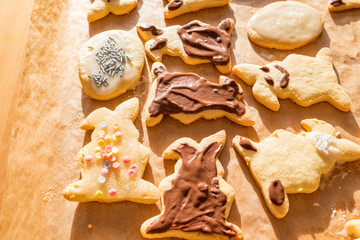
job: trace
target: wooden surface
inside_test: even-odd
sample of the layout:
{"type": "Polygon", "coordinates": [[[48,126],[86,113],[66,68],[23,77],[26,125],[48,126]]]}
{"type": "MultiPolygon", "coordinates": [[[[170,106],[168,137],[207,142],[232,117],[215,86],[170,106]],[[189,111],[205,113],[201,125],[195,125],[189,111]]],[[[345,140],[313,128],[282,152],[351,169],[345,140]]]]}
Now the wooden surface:
{"type": "Polygon", "coordinates": [[[15,111],[17,95],[19,89],[20,81],[21,68],[24,57],[25,48],[27,41],[27,37],[31,14],[34,1],[30,0],[23,1],[19,0],[11,1],[0,0],[1,7],[0,10],[0,79],[0,87],[1,91],[0,98],[0,138],[1,140],[0,151],[0,215],[1,213],[2,199],[5,186],[6,170],[8,158],[8,152],[11,135],[12,124],[15,111]]]}

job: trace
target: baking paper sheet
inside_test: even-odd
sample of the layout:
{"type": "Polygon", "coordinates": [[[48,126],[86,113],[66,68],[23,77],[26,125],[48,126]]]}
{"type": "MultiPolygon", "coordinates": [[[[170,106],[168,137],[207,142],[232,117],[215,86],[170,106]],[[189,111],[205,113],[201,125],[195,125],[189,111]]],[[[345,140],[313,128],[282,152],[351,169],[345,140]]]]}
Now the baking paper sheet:
{"type": "MultiPolygon", "coordinates": [[[[163,178],[173,172],[174,161],[163,161],[161,155],[167,146],[180,137],[190,137],[198,141],[224,128],[227,133],[227,143],[220,157],[226,172],[225,178],[236,191],[236,198],[228,220],[241,227],[246,239],[256,240],[273,239],[289,240],[296,239],[344,239],[337,234],[347,220],[360,217],[360,161],[336,166],[333,171],[322,178],[320,189],[313,194],[298,194],[289,196],[290,208],[288,215],[280,220],[274,218],[268,210],[259,189],[243,159],[233,149],[231,143],[234,136],[239,134],[257,141],[263,139],[275,130],[281,128],[296,132],[301,131],[300,120],[307,118],[318,118],[335,125],[342,136],[360,144],[359,122],[360,118],[360,10],[330,14],[327,10],[327,0],[303,1],[319,10],[325,19],[325,30],[315,42],[294,51],[281,51],[262,48],[251,43],[246,36],[246,25],[252,15],[260,8],[274,1],[256,0],[233,0],[229,6],[201,11],[184,15],[164,22],[162,11],[166,1],[158,0],[139,0],[138,6],[130,14],[123,16],[112,15],[88,25],[86,13],[90,5],[90,0],[37,1],[33,10],[29,36],[10,147],[0,221],[0,239],[69,239],[73,240],[90,239],[142,239],[139,229],[143,221],[159,213],[159,204],[147,205],[128,202],[105,204],[68,202],[61,196],[62,188],[78,179],[80,170],[75,159],[77,153],[90,139],[90,133],[79,129],[80,122],[94,110],[100,107],[114,108],[126,99],[139,96],[142,111],[150,84],[149,73],[152,62],[148,58],[139,85],[113,100],[103,102],[90,99],[82,90],[77,71],[78,52],[82,44],[90,37],[105,30],[116,29],[128,30],[136,34],[135,26],[139,23],[151,23],[161,27],[186,23],[195,19],[215,25],[223,19],[229,17],[235,20],[235,30],[232,35],[232,64],[245,63],[264,64],[274,60],[281,60],[292,52],[314,56],[321,47],[330,47],[333,52],[334,64],[342,85],[353,101],[352,111],[344,114],[327,103],[316,104],[305,109],[288,100],[280,100],[280,111],[273,112],[255,101],[251,93],[251,88],[232,75],[242,85],[245,101],[250,107],[256,122],[255,127],[242,127],[223,118],[213,121],[199,120],[190,125],[184,125],[168,117],[155,127],[147,128],[140,113],[135,123],[141,134],[141,142],[151,150],[151,157],[143,178],[158,185],[163,178]]],[[[170,71],[183,71],[194,72],[216,82],[220,73],[210,64],[188,66],[178,58],[166,56],[163,62],[170,71]]]]}

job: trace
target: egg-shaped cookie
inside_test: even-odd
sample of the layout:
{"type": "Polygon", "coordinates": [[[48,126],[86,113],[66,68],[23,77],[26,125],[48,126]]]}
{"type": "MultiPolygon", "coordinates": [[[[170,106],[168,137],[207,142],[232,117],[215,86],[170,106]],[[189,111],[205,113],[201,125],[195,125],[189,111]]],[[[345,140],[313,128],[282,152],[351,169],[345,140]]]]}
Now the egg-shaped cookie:
{"type": "Polygon", "coordinates": [[[145,57],[145,53],[143,45],[139,38],[135,35],[129,32],[120,30],[112,30],[103,32],[92,37],[83,45],[80,51],[79,64],[78,66],[80,79],[85,93],[92,98],[99,100],[107,100],[112,99],[120,95],[136,84],[140,78],[141,73],[144,65],[145,57]]]}
{"type": "Polygon", "coordinates": [[[317,38],[321,33],[324,26],[324,22],[319,12],[315,9],[301,2],[289,1],[284,2],[276,2],[268,5],[261,9],[253,15],[248,24],[247,31],[249,39],[256,44],[265,47],[283,50],[291,50],[303,46],[317,38]]]}

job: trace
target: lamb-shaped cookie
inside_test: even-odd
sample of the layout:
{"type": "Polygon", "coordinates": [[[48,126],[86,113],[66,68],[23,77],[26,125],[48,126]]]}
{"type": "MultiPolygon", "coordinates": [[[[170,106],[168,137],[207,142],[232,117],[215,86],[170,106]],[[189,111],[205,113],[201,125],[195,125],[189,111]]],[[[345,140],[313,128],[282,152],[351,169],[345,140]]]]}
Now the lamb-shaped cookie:
{"type": "Polygon", "coordinates": [[[147,126],[154,126],[160,122],[164,115],[168,115],[176,119],[185,124],[189,124],[202,117],[206,119],[214,119],[222,117],[226,117],[232,121],[245,126],[251,126],[255,124],[250,113],[247,108],[240,100],[242,96],[242,88],[233,80],[221,75],[219,84],[213,83],[193,73],[168,72],[162,63],[157,62],[152,65],[152,76],[154,80],[151,87],[145,107],[145,118],[147,126]]]}
{"type": "Polygon", "coordinates": [[[273,215],[277,218],[282,218],[287,214],[289,207],[289,202],[287,194],[300,193],[311,193],[317,190],[319,186],[321,175],[328,173],[337,161],[347,162],[360,159],[360,146],[346,139],[340,139],[336,137],[336,131],[334,127],[326,122],[315,119],[305,119],[301,123],[306,132],[302,132],[297,135],[284,130],[277,130],[268,137],[260,142],[256,143],[244,137],[236,136],[233,140],[233,145],[246,162],[253,176],[261,190],[266,204],[273,215]]]}
{"type": "Polygon", "coordinates": [[[227,5],[232,0],[168,0],[169,4],[165,7],[164,11],[164,15],[166,19],[170,19],[186,13],[193,12],[195,12],[202,9],[210,8],[223,6],[227,5]]]}
{"type": "Polygon", "coordinates": [[[163,153],[163,158],[178,160],[175,166],[175,172],[161,181],[159,187],[162,197],[162,210],[161,214],[145,221],[141,227],[141,233],[143,237],[150,238],[175,237],[186,239],[206,240],[217,239],[215,240],[243,239],[243,235],[241,230],[237,226],[226,221],[228,215],[233,201],[235,197],[235,193],[232,187],[223,179],[224,171],[218,157],[225,144],[226,138],[226,132],[223,130],[204,139],[199,143],[189,138],[183,138],[179,139],[170,145],[163,153]]]}
{"type": "Polygon", "coordinates": [[[338,83],[338,79],[333,67],[330,49],[324,48],[317,53],[316,57],[311,57],[302,55],[292,54],[287,57],[282,61],[275,61],[264,66],[260,66],[251,64],[241,64],[237,65],[233,68],[233,72],[245,82],[249,85],[254,85],[252,91],[256,100],[271,110],[276,111],[281,107],[277,98],[284,99],[289,98],[299,105],[305,107],[319,102],[326,101],[342,111],[349,111],[351,107],[351,101],[349,97],[338,83]]]}
{"type": "Polygon", "coordinates": [[[331,11],[343,11],[358,8],[360,8],[360,0],[330,0],[328,4],[328,10],[331,11]]]}
{"type": "Polygon", "coordinates": [[[93,201],[104,202],[113,202],[125,200],[142,203],[154,203],[160,198],[158,189],[151,183],[142,179],[142,176],[150,154],[149,150],[138,141],[139,137],[139,133],[133,123],[138,115],[139,107],[139,103],[137,98],[133,98],[121,104],[113,111],[106,108],[101,108],[94,111],[83,121],[80,127],[85,130],[93,130],[91,137],[91,141],[79,151],[77,158],[81,169],[81,180],[68,185],[63,191],[63,195],[67,200],[83,202],[93,201]]]}
{"type": "Polygon", "coordinates": [[[230,37],[234,27],[234,21],[229,18],[222,21],[216,26],[211,26],[197,20],[191,22],[183,26],[177,25],[172,26],[161,29],[153,25],[146,24],[138,25],[137,30],[140,36],[146,41],[145,45],[145,49],[149,57],[155,62],[161,62],[163,55],[177,56],[181,57],[184,62],[188,64],[193,65],[212,62],[221,73],[226,74],[230,73],[231,69],[230,49],[231,41],[230,37]]]}
{"type": "Polygon", "coordinates": [[[87,15],[88,22],[93,22],[102,18],[106,16],[110,13],[112,13],[116,15],[120,15],[127,14],[136,7],[137,3],[137,0],[94,0],[94,1],[91,5],[89,11],[87,15]]]}

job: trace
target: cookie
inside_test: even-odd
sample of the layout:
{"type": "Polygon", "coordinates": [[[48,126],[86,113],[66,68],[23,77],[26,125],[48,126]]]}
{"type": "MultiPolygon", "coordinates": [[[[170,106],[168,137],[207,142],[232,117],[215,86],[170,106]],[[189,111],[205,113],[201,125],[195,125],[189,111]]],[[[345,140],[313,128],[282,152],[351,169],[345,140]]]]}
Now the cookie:
{"type": "Polygon", "coordinates": [[[137,3],[137,0],[94,0],[94,1],[91,5],[87,15],[88,22],[93,22],[102,18],[106,16],[110,13],[112,13],[116,15],[120,15],[127,14],[136,7],[137,3]]]}
{"type": "Polygon", "coordinates": [[[170,19],[186,13],[193,12],[195,12],[202,9],[210,8],[223,6],[227,5],[232,0],[168,0],[169,4],[165,7],[164,11],[164,15],[166,19],[170,19]]]}
{"type": "Polygon", "coordinates": [[[233,139],[233,146],[240,154],[246,162],[263,195],[266,204],[273,215],[277,218],[282,218],[287,214],[289,207],[289,200],[287,194],[302,193],[311,193],[317,190],[319,186],[321,175],[328,173],[337,161],[346,162],[360,159],[360,146],[346,139],[340,139],[336,137],[336,131],[334,127],[326,122],[315,119],[305,119],[301,123],[306,132],[302,132],[297,135],[284,130],[277,130],[265,139],[258,143],[252,141],[245,137],[237,136],[233,139]]]}
{"type": "Polygon", "coordinates": [[[226,138],[226,134],[224,130],[203,139],[200,144],[189,138],[183,138],[179,139],[170,145],[164,152],[162,157],[165,159],[171,159],[178,160],[175,166],[175,172],[161,181],[159,187],[162,197],[162,210],[161,214],[145,221],[141,227],[141,234],[146,238],[178,237],[184,239],[209,240],[213,239],[220,240],[239,240],[244,238],[241,230],[237,226],[226,221],[228,215],[235,196],[233,188],[223,179],[224,171],[218,157],[225,144],[226,138]]]}
{"type": "Polygon", "coordinates": [[[163,55],[178,56],[187,64],[194,65],[212,62],[221,73],[228,74],[231,70],[231,65],[230,52],[231,38],[230,38],[234,25],[234,21],[229,18],[222,21],[216,26],[211,26],[196,20],[182,26],[176,25],[164,28],[159,28],[153,25],[146,24],[138,25],[137,30],[140,36],[146,41],[145,48],[148,56],[155,62],[161,62],[163,55]]]}
{"type": "Polygon", "coordinates": [[[332,64],[332,59],[330,49],[324,48],[317,53],[316,57],[311,57],[302,55],[292,54],[287,57],[282,61],[275,61],[264,66],[260,66],[251,64],[241,64],[237,65],[233,68],[233,72],[245,82],[249,85],[254,85],[252,91],[256,100],[268,108],[274,111],[278,111],[280,107],[278,99],[290,99],[301,106],[306,107],[319,102],[327,101],[341,111],[349,111],[351,107],[351,101],[349,97],[338,83],[338,78],[332,64]]]}
{"type": "Polygon", "coordinates": [[[328,10],[331,11],[343,11],[353,9],[360,8],[360,0],[330,0],[328,3],[328,10]]]}
{"type": "Polygon", "coordinates": [[[138,141],[139,137],[139,133],[133,123],[138,115],[139,107],[139,102],[137,98],[133,98],[121,104],[113,111],[106,108],[101,108],[94,111],[83,121],[80,127],[85,130],[93,130],[91,137],[91,141],[79,151],[77,158],[81,169],[81,179],[67,186],[63,191],[63,195],[67,200],[83,202],[95,201],[102,202],[114,202],[127,200],[142,203],[154,203],[160,198],[158,189],[151,183],[142,179],[143,174],[150,155],[149,150],[138,141]]]}
{"type": "Polygon", "coordinates": [[[343,233],[345,237],[350,237],[352,239],[356,239],[360,238],[360,219],[354,219],[349,221],[345,224],[343,233]]]}
{"type": "Polygon", "coordinates": [[[145,62],[145,52],[141,40],[135,35],[129,32],[118,30],[109,30],[96,35],[89,39],[81,48],[78,67],[79,71],[79,76],[85,93],[92,98],[99,100],[108,100],[116,97],[120,95],[136,84],[140,78],[141,73],[145,62]]]}
{"type": "Polygon", "coordinates": [[[152,76],[154,80],[151,87],[145,107],[145,119],[147,126],[155,126],[163,119],[164,115],[168,115],[176,119],[185,124],[189,124],[200,118],[210,119],[214,119],[222,117],[226,117],[232,121],[245,126],[251,126],[255,124],[250,113],[247,111],[247,107],[239,100],[242,98],[242,89],[235,81],[225,76],[221,76],[218,84],[209,81],[193,73],[168,72],[162,63],[157,62],[152,65],[152,76]]]}
{"type": "Polygon", "coordinates": [[[248,23],[247,31],[249,39],[256,44],[264,47],[285,50],[291,50],[305,45],[316,39],[321,33],[324,26],[324,22],[319,12],[313,8],[301,2],[289,1],[282,1],[269,4],[255,13],[248,23]]]}

